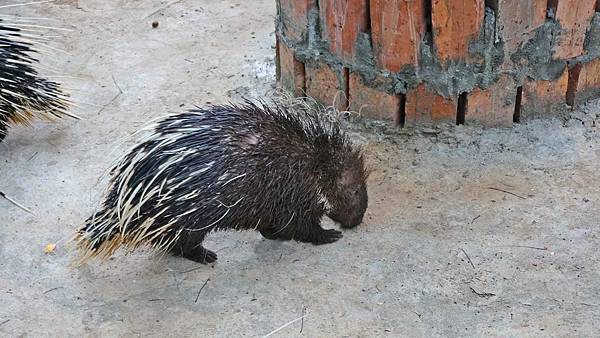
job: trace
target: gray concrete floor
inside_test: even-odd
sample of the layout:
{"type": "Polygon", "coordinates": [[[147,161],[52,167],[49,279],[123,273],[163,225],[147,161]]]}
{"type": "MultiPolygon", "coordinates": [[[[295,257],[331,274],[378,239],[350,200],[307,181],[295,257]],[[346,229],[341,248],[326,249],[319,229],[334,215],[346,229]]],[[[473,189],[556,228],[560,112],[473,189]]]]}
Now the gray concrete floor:
{"type": "Polygon", "coordinates": [[[272,336],[332,337],[401,336],[595,336],[600,326],[599,269],[600,141],[596,125],[600,115],[600,101],[574,112],[570,119],[527,122],[512,129],[481,130],[475,127],[444,127],[434,133],[429,130],[400,131],[372,122],[359,122],[352,135],[369,149],[369,165],[375,170],[369,182],[370,206],[364,224],[330,246],[267,242],[257,233],[218,233],[209,237],[206,247],[219,251],[219,261],[212,267],[170,257],[159,259],[144,251],[76,269],[69,265],[74,256],[65,242],[92,212],[104,186],[97,180],[128,144],[121,141],[151,118],[197,105],[264,94],[272,88],[274,75],[274,1],[220,1],[198,0],[181,1],[148,17],[168,1],[64,0],[54,3],[2,11],[6,13],[58,18],[58,25],[73,28],[56,39],[56,45],[71,55],[54,53],[43,62],[60,70],[80,107],[75,110],[84,120],[13,128],[0,147],[0,190],[35,211],[33,216],[0,199],[0,336],[262,336],[305,314],[303,318],[272,336]],[[47,243],[58,244],[52,255],[42,252],[47,243]],[[161,24],[155,30],[150,27],[155,19],[161,24]]]}

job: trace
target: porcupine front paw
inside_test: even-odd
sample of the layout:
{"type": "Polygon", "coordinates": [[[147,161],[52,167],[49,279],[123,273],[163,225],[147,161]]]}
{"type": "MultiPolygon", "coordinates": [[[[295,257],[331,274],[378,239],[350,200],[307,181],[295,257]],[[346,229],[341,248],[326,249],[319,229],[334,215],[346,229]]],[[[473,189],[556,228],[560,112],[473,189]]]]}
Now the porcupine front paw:
{"type": "Polygon", "coordinates": [[[182,252],[176,252],[175,255],[191,260],[198,263],[205,264],[209,264],[215,262],[217,259],[217,254],[214,252],[204,248],[201,246],[196,248],[182,252]]]}
{"type": "Polygon", "coordinates": [[[315,245],[319,245],[333,243],[337,241],[343,237],[341,232],[334,229],[321,229],[317,231],[311,235],[311,240],[308,241],[315,245]]]}
{"type": "Polygon", "coordinates": [[[261,229],[260,232],[265,239],[287,241],[292,239],[300,242],[311,243],[315,245],[327,244],[335,242],[343,237],[342,232],[332,229],[324,229],[319,226],[312,227],[308,232],[302,233],[297,233],[292,236],[288,233],[282,232],[272,229],[261,229]]]}

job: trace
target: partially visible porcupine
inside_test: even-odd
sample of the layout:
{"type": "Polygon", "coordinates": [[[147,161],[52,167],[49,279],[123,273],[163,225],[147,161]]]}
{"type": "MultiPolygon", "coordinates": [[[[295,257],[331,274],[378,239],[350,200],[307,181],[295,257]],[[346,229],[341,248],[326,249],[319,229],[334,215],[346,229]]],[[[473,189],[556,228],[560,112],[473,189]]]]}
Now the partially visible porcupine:
{"type": "Polygon", "coordinates": [[[70,104],[67,96],[60,88],[59,84],[39,76],[37,71],[34,67],[39,61],[33,55],[39,52],[35,48],[36,43],[42,44],[46,41],[42,36],[38,35],[43,27],[37,25],[29,19],[1,17],[0,22],[0,142],[5,138],[10,123],[29,124],[32,118],[36,116],[50,120],[67,116],[74,118],[79,118],[67,111],[70,104]]]}
{"type": "Polygon", "coordinates": [[[101,210],[87,220],[85,225],[77,234],[78,245],[83,252],[82,262],[96,256],[107,258],[122,244],[132,250],[144,244],[202,263],[214,262],[218,256],[201,245],[209,231],[232,229],[256,229],[267,239],[293,240],[318,244],[332,243],[343,237],[340,231],[323,229],[320,224],[325,213],[344,228],[354,227],[361,223],[368,201],[366,186],[367,173],[360,149],[353,147],[337,123],[323,120],[316,114],[302,115],[278,106],[272,107],[247,101],[243,105],[217,106],[189,111],[160,120],[152,129],[151,134],[145,138],[112,169],[108,193],[101,210]]]}

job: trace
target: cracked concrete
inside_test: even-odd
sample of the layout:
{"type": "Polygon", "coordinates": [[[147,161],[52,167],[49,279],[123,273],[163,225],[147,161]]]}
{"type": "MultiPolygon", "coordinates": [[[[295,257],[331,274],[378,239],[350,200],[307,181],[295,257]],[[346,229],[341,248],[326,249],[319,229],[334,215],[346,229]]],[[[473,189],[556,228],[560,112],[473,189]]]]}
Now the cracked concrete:
{"type": "Polygon", "coordinates": [[[73,256],[64,243],[94,208],[103,186],[96,183],[115,157],[131,143],[124,138],[152,118],[208,102],[220,102],[264,94],[272,88],[274,76],[274,1],[180,1],[147,18],[151,13],[167,5],[168,1],[68,1],[14,9],[8,13],[56,18],[74,31],[61,33],[55,44],[69,53],[46,56],[44,62],[60,70],[80,107],[74,110],[85,120],[13,128],[0,147],[0,190],[35,211],[31,216],[0,198],[0,335],[5,336],[262,336],[305,314],[307,315],[272,336],[332,337],[400,336],[449,337],[480,336],[594,336],[600,327],[599,186],[600,141],[598,133],[600,102],[589,103],[564,120],[531,121],[511,129],[480,129],[468,126],[400,130],[375,121],[358,121],[351,126],[353,138],[365,145],[373,172],[369,182],[370,206],[363,225],[346,233],[340,242],[319,247],[304,244],[269,242],[253,232],[211,234],[205,246],[219,252],[219,261],[211,267],[172,257],[157,258],[144,251],[79,268],[68,266],[73,256]],[[42,252],[47,243],[58,244],[52,255],[42,252]]]}

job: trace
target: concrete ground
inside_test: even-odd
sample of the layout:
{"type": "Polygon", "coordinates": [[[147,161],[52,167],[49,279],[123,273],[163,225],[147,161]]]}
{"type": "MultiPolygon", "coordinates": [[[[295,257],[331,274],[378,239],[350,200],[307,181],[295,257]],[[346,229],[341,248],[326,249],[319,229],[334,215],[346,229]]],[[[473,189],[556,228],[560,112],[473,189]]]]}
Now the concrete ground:
{"type": "Polygon", "coordinates": [[[272,336],[339,337],[395,336],[452,337],[477,336],[595,336],[600,327],[599,182],[600,140],[596,123],[600,122],[600,102],[591,103],[568,118],[524,123],[512,129],[482,130],[473,126],[399,130],[371,121],[358,121],[353,128],[353,138],[366,145],[374,172],[369,181],[370,206],[363,225],[346,233],[339,242],[325,246],[265,241],[255,232],[213,234],[205,245],[219,253],[219,261],[211,267],[172,257],[158,259],[145,251],[78,268],[69,266],[74,256],[65,242],[97,205],[103,186],[97,180],[130,142],[119,142],[152,118],[196,105],[264,94],[274,86],[274,1],[190,0],[186,1],[60,0],[53,4],[4,9],[3,13],[56,18],[59,25],[73,30],[60,33],[55,45],[70,54],[54,53],[43,62],[60,70],[80,107],[75,109],[85,120],[13,128],[0,147],[0,190],[34,211],[32,216],[0,198],[0,336],[263,336],[305,315],[272,336]],[[49,242],[58,244],[50,255],[42,251],[49,242]]]}

